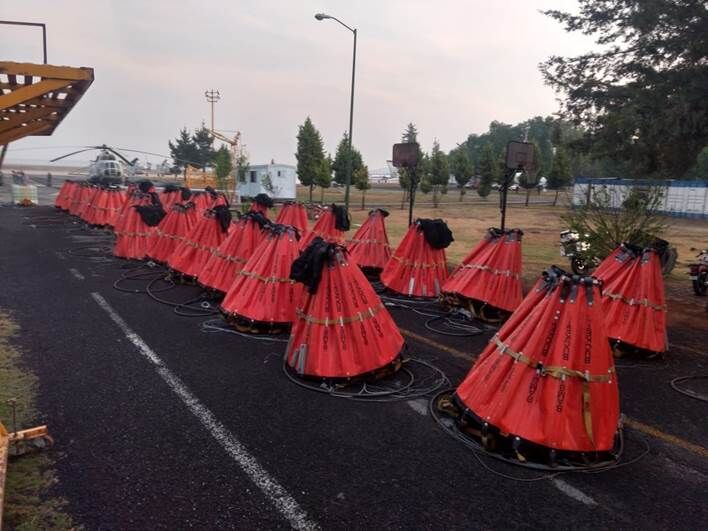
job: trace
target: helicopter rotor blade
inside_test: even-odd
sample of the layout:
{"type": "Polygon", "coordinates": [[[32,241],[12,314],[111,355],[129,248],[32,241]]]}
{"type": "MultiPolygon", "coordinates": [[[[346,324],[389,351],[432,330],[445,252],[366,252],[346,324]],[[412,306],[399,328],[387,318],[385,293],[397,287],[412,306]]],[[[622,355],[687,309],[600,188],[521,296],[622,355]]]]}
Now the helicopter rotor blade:
{"type": "Polygon", "coordinates": [[[160,153],[148,152],[134,149],[124,148],[116,148],[121,150],[121,151],[138,153],[148,155],[156,156],[165,159],[170,159],[176,162],[183,162],[188,163],[195,166],[199,166],[201,164],[196,162],[184,159],[175,158],[171,155],[159,154],[160,153]]]}
{"type": "Polygon", "coordinates": [[[76,154],[88,151],[90,151],[96,149],[92,147],[88,147],[88,148],[76,151],[56,158],[50,160],[50,162],[55,162],[62,159],[69,157],[76,154]]]}

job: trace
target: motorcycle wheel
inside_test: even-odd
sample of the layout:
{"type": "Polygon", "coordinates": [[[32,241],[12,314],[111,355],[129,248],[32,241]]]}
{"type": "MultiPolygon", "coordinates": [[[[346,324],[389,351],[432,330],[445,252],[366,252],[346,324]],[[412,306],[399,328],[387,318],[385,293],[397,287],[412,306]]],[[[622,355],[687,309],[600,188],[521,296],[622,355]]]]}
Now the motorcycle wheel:
{"type": "Polygon", "coordinates": [[[678,256],[677,251],[675,247],[667,247],[660,255],[661,267],[663,276],[668,276],[674,268],[676,264],[678,256]]]}
{"type": "Polygon", "coordinates": [[[706,281],[708,281],[708,273],[703,272],[699,275],[697,279],[692,281],[694,293],[699,296],[705,296],[708,290],[708,286],[706,285],[706,281]]]}
{"type": "Polygon", "coordinates": [[[576,256],[571,258],[571,267],[573,271],[577,275],[584,276],[589,274],[589,268],[587,262],[580,258],[576,256]]]}

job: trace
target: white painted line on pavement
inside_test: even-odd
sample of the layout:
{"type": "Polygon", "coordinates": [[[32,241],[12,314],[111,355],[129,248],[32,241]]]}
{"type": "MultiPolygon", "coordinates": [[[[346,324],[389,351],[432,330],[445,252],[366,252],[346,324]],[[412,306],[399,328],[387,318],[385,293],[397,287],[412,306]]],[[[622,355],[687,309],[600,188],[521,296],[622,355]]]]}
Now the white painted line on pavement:
{"type": "Polygon", "coordinates": [[[78,280],[85,280],[85,278],[77,269],[73,268],[69,268],[69,272],[78,280]]]}
{"type": "Polygon", "coordinates": [[[64,254],[58,251],[55,251],[54,253],[56,257],[60,259],[61,260],[66,260],[66,258],[64,254]]]}
{"type": "Polygon", "coordinates": [[[568,496],[588,506],[594,506],[599,505],[594,499],[561,479],[555,478],[551,480],[555,487],[568,496]]]}
{"type": "Polygon", "coordinates": [[[424,399],[417,399],[413,400],[410,400],[405,403],[416,412],[424,416],[428,414],[428,401],[424,399]]]}
{"type": "Polygon", "coordinates": [[[319,529],[319,525],[308,517],[307,513],[300,507],[295,499],[264,469],[247,449],[189,390],[174,373],[167,368],[161,358],[136,334],[99,293],[92,291],[91,296],[108,315],[145,358],[155,365],[157,372],[186,406],[266,497],[289,522],[294,529],[313,530],[319,529]]]}

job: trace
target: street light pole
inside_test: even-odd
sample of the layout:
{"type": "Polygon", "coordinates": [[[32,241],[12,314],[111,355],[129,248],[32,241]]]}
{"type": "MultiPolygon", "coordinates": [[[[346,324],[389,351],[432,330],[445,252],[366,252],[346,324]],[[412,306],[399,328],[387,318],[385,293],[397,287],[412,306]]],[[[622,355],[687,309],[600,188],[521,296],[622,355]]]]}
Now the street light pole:
{"type": "Polygon", "coordinates": [[[345,207],[349,209],[350,189],[352,180],[353,166],[352,140],[353,128],[354,93],[355,87],[356,53],[358,29],[350,27],[335,17],[321,13],[314,15],[319,22],[325,19],[330,19],[334,20],[353,33],[353,50],[352,75],[350,101],[349,127],[348,140],[348,152],[347,171],[345,181],[345,207]]]}

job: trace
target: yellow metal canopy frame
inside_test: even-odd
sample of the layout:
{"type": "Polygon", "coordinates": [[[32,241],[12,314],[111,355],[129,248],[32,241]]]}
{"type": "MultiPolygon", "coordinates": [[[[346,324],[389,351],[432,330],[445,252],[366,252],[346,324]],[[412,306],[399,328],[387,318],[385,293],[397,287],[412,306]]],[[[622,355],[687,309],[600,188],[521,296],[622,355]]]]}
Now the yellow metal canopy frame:
{"type": "Polygon", "coordinates": [[[0,147],[27,136],[49,136],[80,99],[94,80],[94,72],[92,68],[0,61],[0,147]]]}

